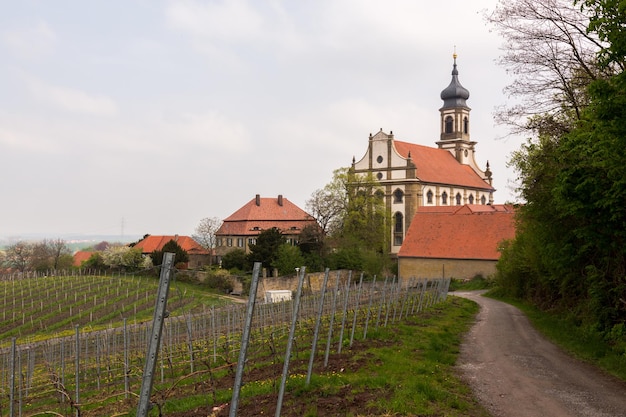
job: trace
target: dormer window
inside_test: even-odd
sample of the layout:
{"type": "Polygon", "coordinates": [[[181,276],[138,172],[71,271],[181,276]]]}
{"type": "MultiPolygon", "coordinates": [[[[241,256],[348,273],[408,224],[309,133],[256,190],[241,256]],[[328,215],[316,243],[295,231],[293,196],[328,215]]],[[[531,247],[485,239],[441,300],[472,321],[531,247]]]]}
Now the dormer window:
{"type": "Polygon", "coordinates": [[[448,203],[448,196],[447,192],[444,191],[441,196],[441,199],[442,205],[447,205],[448,203]]]}
{"type": "Polygon", "coordinates": [[[456,205],[461,205],[461,198],[462,198],[460,193],[457,193],[455,197],[456,201],[456,205]]]}
{"type": "Polygon", "coordinates": [[[432,204],[433,202],[433,192],[430,190],[428,190],[427,195],[427,202],[428,204],[432,204]]]}
{"type": "Polygon", "coordinates": [[[474,197],[471,193],[469,196],[469,204],[474,204],[474,197]]]}

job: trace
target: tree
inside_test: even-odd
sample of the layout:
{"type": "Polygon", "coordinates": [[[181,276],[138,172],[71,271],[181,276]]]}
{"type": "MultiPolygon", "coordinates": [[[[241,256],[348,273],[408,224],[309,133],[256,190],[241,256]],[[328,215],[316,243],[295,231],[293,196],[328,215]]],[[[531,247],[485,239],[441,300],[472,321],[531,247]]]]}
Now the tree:
{"type": "Polygon", "coordinates": [[[223,222],[219,218],[215,217],[208,217],[202,219],[198,225],[195,230],[195,234],[191,237],[203,247],[208,250],[210,250],[214,248],[216,244],[216,238],[215,234],[221,226],[223,222]]]}
{"type": "Polygon", "coordinates": [[[306,264],[301,251],[297,246],[293,246],[289,244],[284,244],[279,246],[277,251],[275,260],[272,265],[272,266],[278,270],[280,275],[286,275],[298,268],[306,264]]]}
{"type": "Polygon", "coordinates": [[[5,262],[9,268],[15,269],[20,272],[26,271],[29,267],[32,255],[33,248],[32,244],[30,244],[24,241],[19,241],[15,243],[10,245],[6,248],[5,255],[5,262]]]}
{"type": "Polygon", "coordinates": [[[279,247],[286,243],[285,239],[279,229],[275,227],[263,231],[258,235],[255,244],[250,245],[250,252],[248,255],[248,260],[250,264],[257,262],[261,262],[264,268],[272,268],[277,256],[279,247]]]}
{"type": "Polygon", "coordinates": [[[572,0],[518,0],[510,1],[500,0],[494,12],[484,14],[486,22],[493,26],[504,42],[502,48],[504,52],[498,62],[516,77],[504,90],[517,104],[500,108],[495,116],[497,120],[512,127],[517,132],[528,130],[549,130],[555,133],[568,132],[580,117],[582,109],[589,103],[586,88],[591,81],[614,74],[613,69],[599,66],[597,54],[604,45],[596,33],[587,31],[589,20],[589,13],[576,6],[572,0]]]}
{"type": "Polygon", "coordinates": [[[174,253],[174,261],[176,265],[187,263],[189,259],[188,253],[174,240],[170,240],[170,241],[164,244],[161,250],[154,250],[150,256],[153,264],[158,266],[162,264],[163,260],[164,253],[168,252],[170,253],[174,253]]]}
{"type": "Polygon", "coordinates": [[[139,269],[142,265],[143,261],[143,257],[140,249],[123,245],[115,246],[111,245],[102,254],[102,259],[105,265],[112,269],[121,270],[128,270],[139,269]]]}
{"type": "Polygon", "coordinates": [[[245,251],[242,249],[233,249],[222,256],[222,267],[229,270],[233,269],[237,269],[241,271],[244,271],[248,269],[248,263],[245,251]]]}

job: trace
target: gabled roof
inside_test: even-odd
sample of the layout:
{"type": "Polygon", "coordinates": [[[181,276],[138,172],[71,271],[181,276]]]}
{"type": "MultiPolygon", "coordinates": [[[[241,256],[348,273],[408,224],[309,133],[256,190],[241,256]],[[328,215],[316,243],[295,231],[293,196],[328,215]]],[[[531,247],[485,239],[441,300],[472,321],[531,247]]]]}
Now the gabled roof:
{"type": "Polygon", "coordinates": [[[466,165],[460,164],[448,150],[436,148],[405,142],[395,140],[394,145],[397,152],[404,158],[409,158],[409,154],[417,169],[416,177],[424,182],[448,185],[455,185],[488,190],[494,190],[494,188],[481,178],[470,166],[466,165]]]}
{"type": "Polygon", "coordinates": [[[162,250],[163,246],[170,241],[173,240],[184,250],[189,254],[209,254],[210,252],[205,249],[193,239],[189,236],[171,235],[150,235],[145,238],[134,245],[135,248],[140,248],[144,254],[147,253],[151,253],[156,250],[162,250]]]}
{"type": "Polygon", "coordinates": [[[74,253],[73,258],[73,265],[77,267],[81,267],[82,263],[88,260],[94,252],[92,251],[78,251],[74,253]]]}
{"type": "Polygon", "coordinates": [[[310,215],[291,202],[287,199],[280,196],[277,198],[263,198],[258,195],[224,220],[222,225],[216,234],[224,236],[233,235],[256,235],[265,230],[276,227],[285,232],[294,231],[294,234],[299,234],[304,227],[310,224],[316,224],[316,220],[310,215]]]}
{"type": "Polygon", "coordinates": [[[418,210],[414,217],[398,254],[399,257],[412,258],[469,259],[480,260],[497,260],[500,256],[498,246],[502,240],[515,238],[515,214],[513,206],[507,205],[465,205],[456,207],[455,211],[442,212],[424,211],[418,210]]]}

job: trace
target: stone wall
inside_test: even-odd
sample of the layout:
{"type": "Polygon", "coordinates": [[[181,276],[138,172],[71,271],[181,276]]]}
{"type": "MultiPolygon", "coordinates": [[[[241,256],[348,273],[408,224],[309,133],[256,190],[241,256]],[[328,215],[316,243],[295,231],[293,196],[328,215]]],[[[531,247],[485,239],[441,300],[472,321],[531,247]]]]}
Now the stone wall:
{"type": "MultiPolygon", "coordinates": [[[[298,275],[294,275],[278,277],[264,277],[260,279],[257,290],[257,299],[263,299],[266,291],[279,290],[291,290],[294,294],[297,290],[298,282],[298,275]]],[[[304,278],[302,291],[304,295],[321,291],[324,279],[325,272],[315,272],[311,273],[306,273],[304,278]]],[[[337,279],[337,275],[339,272],[339,278],[340,286],[345,284],[348,278],[349,270],[340,270],[338,271],[330,271],[327,288],[334,289],[337,279]]],[[[351,279],[352,283],[360,277],[353,274],[351,279]]]]}
{"type": "Polygon", "coordinates": [[[398,265],[398,270],[399,276],[405,279],[416,278],[441,278],[470,279],[479,274],[486,278],[496,274],[496,260],[466,260],[444,259],[408,258],[399,258],[398,265]]]}

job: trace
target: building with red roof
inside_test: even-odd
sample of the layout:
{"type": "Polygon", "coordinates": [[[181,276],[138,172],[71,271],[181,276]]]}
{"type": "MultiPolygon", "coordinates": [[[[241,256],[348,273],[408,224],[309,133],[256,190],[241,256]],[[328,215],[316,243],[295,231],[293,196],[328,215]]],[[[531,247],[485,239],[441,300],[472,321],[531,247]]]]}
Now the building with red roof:
{"type": "Polygon", "coordinates": [[[264,198],[258,195],[225,219],[216,233],[216,253],[218,257],[223,255],[234,249],[241,249],[248,253],[251,245],[256,243],[256,238],[261,232],[275,227],[279,229],[288,242],[293,245],[297,244],[299,235],[305,226],[318,224],[313,217],[281,195],[276,198],[264,198]]]}
{"type": "Polygon", "coordinates": [[[203,247],[192,238],[188,236],[170,235],[148,235],[132,246],[141,249],[143,255],[149,255],[155,251],[161,251],[164,245],[171,241],[175,241],[181,248],[187,252],[189,260],[184,267],[193,268],[199,268],[205,265],[209,265],[211,258],[211,252],[203,247]]]}
{"type": "Polygon", "coordinates": [[[81,267],[83,263],[84,262],[88,260],[94,252],[92,251],[76,251],[73,255],[73,266],[77,267],[81,267]]]}
{"type": "Polygon", "coordinates": [[[500,256],[499,247],[504,240],[513,239],[515,235],[515,211],[512,205],[463,205],[452,210],[448,207],[438,207],[418,208],[398,255],[398,275],[404,279],[416,278],[449,277],[461,279],[470,279],[479,274],[487,278],[496,272],[495,265],[500,256]]]}
{"type": "Polygon", "coordinates": [[[470,109],[466,101],[469,97],[469,91],[459,83],[455,53],[451,83],[440,93],[444,104],[440,109],[440,136],[435,148],[396,140],[392,131],[388,134],[381,130],[374,135],[369,136],[368,147],[363,157],[357,161],[353,158],[351,170],[358,174],[370,174],[380,183],[392,221],[390,227],[390,253],[398,255],[417,211],[423,207],[474,205],[484,205],[493,204],[492,176],[488,161],[484,170],[480,168],[475,159],[475,142],[470,139],[470,109]]]}

